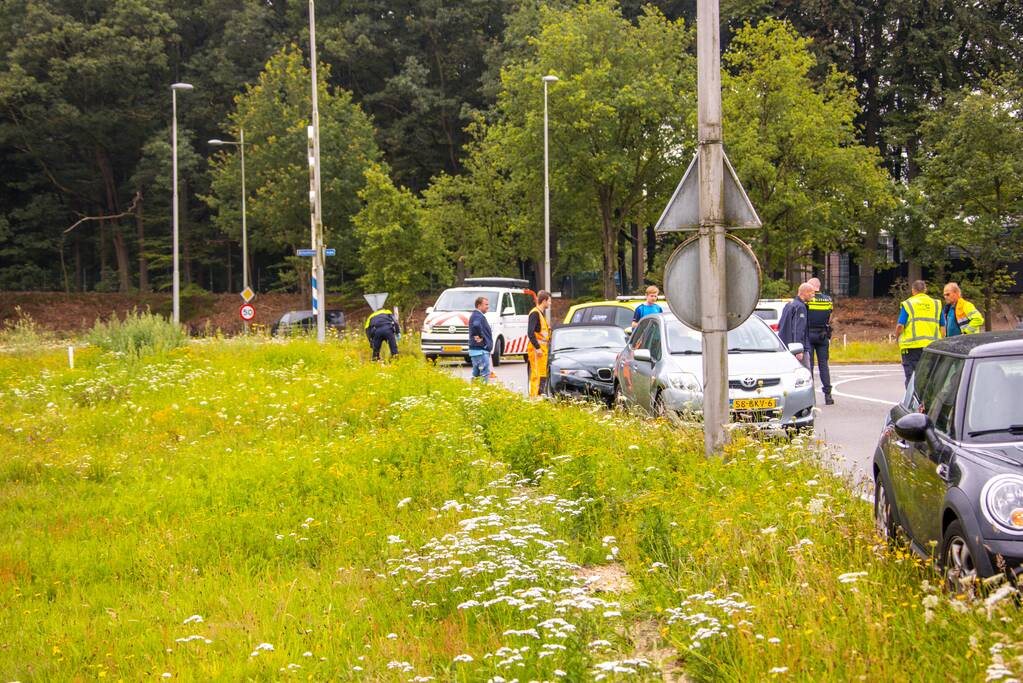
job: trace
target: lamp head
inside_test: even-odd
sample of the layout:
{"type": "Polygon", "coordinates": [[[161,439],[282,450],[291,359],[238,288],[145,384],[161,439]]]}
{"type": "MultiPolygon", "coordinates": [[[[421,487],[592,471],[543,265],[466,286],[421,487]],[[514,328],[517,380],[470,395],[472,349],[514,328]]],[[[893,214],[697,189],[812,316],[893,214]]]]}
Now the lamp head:
{"type": "Polygon", "coordinates": [[[194,88],[191,84],[178,82],[171,85],[171,89],[175,91],[184,92],[192,91],[194,88]]]}
{"type": "Polygon", "coordinates": [[[212,146],[220,146],[224,144],[224,141],[223,141],[219,139],[210,139],[209,141],[208,139],[208,144],[212,146]]]}
{"type": "Polygon", "coordinates": [[[542,78],[543,82],[551,83],[559,81],[558,77],[554,75],[547,75],[542,78]]]}

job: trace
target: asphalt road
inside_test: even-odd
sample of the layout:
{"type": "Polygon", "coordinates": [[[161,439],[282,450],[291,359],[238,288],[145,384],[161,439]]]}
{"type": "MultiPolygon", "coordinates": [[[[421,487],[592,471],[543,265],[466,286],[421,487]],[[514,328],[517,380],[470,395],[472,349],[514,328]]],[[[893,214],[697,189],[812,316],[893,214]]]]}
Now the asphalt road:
{"type": "MultiPolygon", "coordinates": [[[[829,460],[838,471],[850,477],[854,484],[863,485],[864,490],[869,492],[870,468],[874,450],[885,416],[891,407],[900,400],[904,392],[903,371],[899,364],[877,365],[835,365],[831,369],[835,406],[826,406],[818,388],[818,411],[815,434],[824,443],[829,460]]],[[[505,360],[501,367],[495,369],[496,381],[509,389],[524,393],[528,391],[525,362],[517,360],[505,360]]],[[[469,379],[471,375],[471,367],[459,363],[447,362],[442,365],[455,375],[469,379]]]]}

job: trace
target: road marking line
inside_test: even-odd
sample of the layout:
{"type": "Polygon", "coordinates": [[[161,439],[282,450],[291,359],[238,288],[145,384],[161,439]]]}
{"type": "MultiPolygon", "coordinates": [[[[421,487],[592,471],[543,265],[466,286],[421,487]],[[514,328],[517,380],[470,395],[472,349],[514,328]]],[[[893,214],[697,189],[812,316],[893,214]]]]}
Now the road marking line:
{"type": "Polygon", "coordinates": [[[832,394],[836,396],[880,404],[887,406],[893,406],[897,404],[897,401],[888,401],[880,399],[842,392],[836,390],[838,386],[849,382],[858,381],[865,379],[875,379],[875,377],[869,376],[862,376],[858,377],[853,377],[840,380],[832,384],[832,394]]]}

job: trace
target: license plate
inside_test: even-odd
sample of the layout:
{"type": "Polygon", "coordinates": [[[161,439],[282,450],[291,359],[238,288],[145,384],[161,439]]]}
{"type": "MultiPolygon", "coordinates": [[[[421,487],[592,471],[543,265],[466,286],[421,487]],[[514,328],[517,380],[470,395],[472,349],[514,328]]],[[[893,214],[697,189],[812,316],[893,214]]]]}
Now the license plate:
{"type": "Polygon", "coordinates": [[[462,350],[461,346],[443,346],[442,349],[443,352],[461,352],[462,350]]]}
{"type": "Polygon", "coordinates": [[[772,409],[777,407],[777,399],[773,398],[760,398],[756,399],[734,399],[730,401],[731,408],[735,410],[749,410],[772,409]]]}

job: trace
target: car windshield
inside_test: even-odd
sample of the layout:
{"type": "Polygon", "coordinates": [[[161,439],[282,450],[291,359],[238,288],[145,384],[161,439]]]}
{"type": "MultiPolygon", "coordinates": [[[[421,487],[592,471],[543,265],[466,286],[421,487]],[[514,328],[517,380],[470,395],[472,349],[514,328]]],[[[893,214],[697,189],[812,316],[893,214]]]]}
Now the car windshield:
{"type": "Polygon", "coordinates": [[[475,307],[476,298],[482,296],[488,298],[491,310],[495,310],[498,302],[498,295],[495,291],[479,289],[445,290],[438,299],[434,306],[434,311],[442,312],[451,311],[472,311],[475,307]]]}
{"type": "Polygon", "coordinates": [[[620,327],[608,326],[566,327],[561,327],[554,331],[552,339],[552,351],[559,351],[571,349],[591,349],[598,348],[623,349],[627,341],[624,332],[620,327]]]}
{"type": "MultiPolygon", "coordinates": [[[[758,317],[754,316],[735,329],[727,333],[728,353],[761,353],[782,351],[786,350],[776,335],[758,317]]],[[[676,319],[666,319],[668,351],[673,354],[683,354],[702,353],[702,334],[676,319]]]]}
{"type": "Polygon", "coordinates": [[[989,442],[1023,441],[1023,403],[1019,399],[1023,394],[1023,356],[980,359],[974,364],[966,408],[965,433],[975,440],[989,442]]]}

